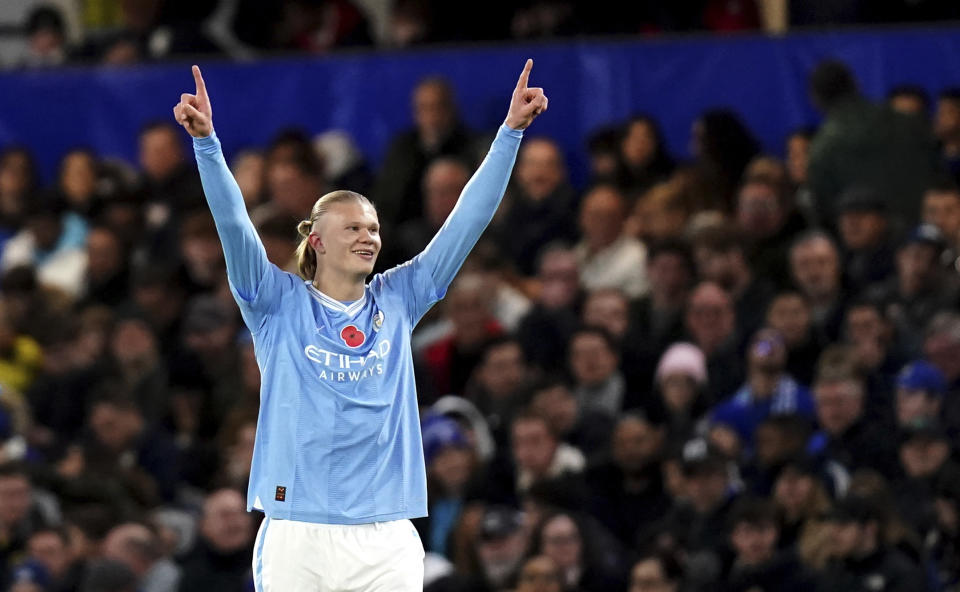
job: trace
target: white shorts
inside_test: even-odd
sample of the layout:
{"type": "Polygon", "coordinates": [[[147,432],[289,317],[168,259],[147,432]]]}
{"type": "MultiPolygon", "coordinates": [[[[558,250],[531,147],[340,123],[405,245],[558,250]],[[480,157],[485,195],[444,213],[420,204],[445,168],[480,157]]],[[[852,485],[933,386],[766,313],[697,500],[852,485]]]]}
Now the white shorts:
{"type": "Polygon", "coordinates": [[[408,519],[357,525],[333,525],[264,518],[256,538],[253,560],[254,585],[257,592],[423,592],[424,550],[417,531],[408,519]]]}

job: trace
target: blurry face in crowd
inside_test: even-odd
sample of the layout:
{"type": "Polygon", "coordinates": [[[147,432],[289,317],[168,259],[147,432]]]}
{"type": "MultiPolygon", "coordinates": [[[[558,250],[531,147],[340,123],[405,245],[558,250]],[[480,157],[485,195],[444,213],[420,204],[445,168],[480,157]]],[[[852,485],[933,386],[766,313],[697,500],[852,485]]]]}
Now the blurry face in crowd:
{"type": "Polygon", "coordinates": [[[245,202],[249,207],[257,204],[264,191],[265,183],[265,157],[260,153],[251,151],[240,154],[233,163],[232,170],[245,202]]]}
{"type": "Polygon", "coordinates": [[[873,306],[855,306],[848,309],[845,321],[846,337],[852,344],[871,343],[881,343],[886,341],[888,330],[886,321],[881,315],[879,310],[873,306]]]}
{"type": "Polygon", "coordinates": [[[469,179],[469,171],[462,165],[456,162],[448,160],[438,160],[429,166],[424,175],[424,210],[426,219],[433,228],[439,228],[450,214],[455,206],[464,187],[469,179]]]}
{"type": "Polygon", "coordinates": [[[377,214],[373,207],[367,203],[356,200],[348,200],[331,204],[329,208],[314,224],[314,231],[309,238],[311,247],[317,251],[318,268],[331,277],[365,277],[371,273],[381,248],[380,227],[377,214]]]}
{"type": "Polygon", "coordinates": [[[839,380],[837,381],[822,382],[815,386],[815,397],[817,418],[822,428],[831,436],[839,436],[861,417],[863,409],[863,386],[855,380],[839,380]]]}
{"type": "Polygon", "coordinates": [[[110,278],[121,270],[123,259],[123,249],[117,236],[105,228],[99,227],[91,230],[87,237],[88,275],[94,281],[102,281],[110,278]]]}
{"type": "Polygon", "coordinates": [[[121,366],[130,367],[138,367],[155,359],[157,355],[157,343],[153,332],[145,322],[137,319],[128,319],[119,322],[115,327],[111,341],[111,353],[121,366]]]}
{"type": "Polygon", "coordinates": [[[678,588],[677,583],[669,581],[661,563],[657,559],[649,558],[640,561],[635,565],[631,571],[629,592],[677,592],[678,588]]]}
{"type": "Polygon", "coordinates": [[[697,387],[695,380],[691,377],[685,374],[679,373],[666,374],[661,380],[660,385],[663,400],[670,413],[682,415],[686,413],[696,397],[697,387]]]}
{"type": "Polygon", "coordinates": [[[559,384],[540,390],[536,392],[531,403],[531,410],[547,419],[552,431],[557,434],[565,434],[575,427],[578,416],[578,407],[576,399],[566,386],[559,384]]]}
{"type": "Polygon", "coordinates": [[[309,211],[319,194],[321,185],[318,177],[300,168],[292,161],[280,159],[276,159],[271,161],[266,170],[266,179],[270,199],[282,213],[292,216],[303,216],[305,211],[309,211]]]}
{"type": "Polygon", "coordinates": [[[815,488],[815,481],[811,476],[793,469],[788,469],[781,472],[774,485],[773,497],[778,506],[786,512],[789,517],[798,517],[806,508],[813,495],[815,488]]]}
{"type": "Polygon", "coordinates": [[[245,501],[241,494],[233,490],[224,489],[213,493],[205,501],[203,517],[201,524],[201,533],[216,550],[223,553],[229,553],[240,550],[252,542],[253,534],[253,524],[251,514],[247,513],[245,501]]]}
{"type": "Polygon", "coordinates": [[[698,513],[705,514],[710,513],[722,503],[726,494],[728,482],[725,470],[720,467],[710,467],[708,468],[700,468],[685,476],[685,490],[691,504],[698,513]]]}
{"type": "Polygon", "coordinates": [[[627,331],[629,320],[629,304],[625,295],[617,290],[598,290],[589,294],[584,305],[583,320],[586,325],[601,327],[605,329],[617,338],[622,338],[627,331]]]}
{"type": "Polygon", "coordinates": [[[937,473],[950,456],[950,446],[947,440],[940,438],[914,437],[900,445],[899,454],[901,465],[908,477],[918,479],[931,477],[937,473]]]}
{"type": "Polygon", "coordinates": [[[594,189],[585,197],[580,214],[580,226],[585,240],[591,249],[598,250],[605,248],[617,240],[622,232],[626,213],[624,200],[617,190],[608,186],[602,186],[594,189]]]}
{"type": "Polygon", "coordinates": [[[928,336],[924,342],[924,356],[943,373],[947,379],[948,383],[955,381],[960,375],[960,341],[945,333],[933,333],[928,336]]]}
{"type": "Polygon", "coordinates": [[[708,282],[703,282],[695,289],[689,300],[686,313],[686,324],[698,346],[708,355],[721,345],[733,334],[735,327],[735,315],[733,306],[730,296],[716,284],[708,282]]]}
{"type": "Polygon", "coordinates": [[[535,139],[521,149],[516,166],[516,178],[526,197],[537,202],[541,201],[557,190],[565,179],[566,173],[562,155],[559,148],[554,142],[544,139],[535,139]]]}
{"type": "Polygon", "coordinates": [[[934,225],[940,230],[950,243],[956,243],[960,238],[960,192],[950,191],[939,191],[931,190],[926,193],[923,200],[922,217],[923,222],[934,225]]]}
{"type": "Polygon", "coordinates": [[[476,276],[466,276],[459,279],[446,299],[445,311],[447,316],[453,324],[456,338],[461,343],[474,344],[486,339],[486,324],[491,317],[489,310],[489,298],[482,290],[482,280],[476,276]]]}
{"type": "Polygon", "coordinates": [[[515,342],[506,342],[493,347],[486,352],[482,363],[479,369],[479,378],[488,393],[495,398],[500,398],[512,395],[523,382],[526,373],[523,352],[519,344],[515,342]]]}
{"type": "Polygon", "coordinates": [[[779,231],[785,220],[785,214],[775,189],[767,183],[753,182],[744,186],[739,193],[737,203],[737,223],[743,231],[754,237],[765,238],[772,236],[779,231]]]}
{"type": "Polygon", "coordinates": [[[437,480],[443,489],[448,492],[459,492],[467,483],[471,475],[473,464],[473,453],[470,449],[455,447],[447,447],[438,453],[432,460],[428,468],[431,477],[437,480]]]}
{"type": "Polygon", "coordinates": [[[31,506],[32,492],[30,481],[24,476],[18,475],[0,476],[0,525],[11,527],[27,517],[31,506]]]}
{"type": "Polygon", "coordinates": [[[647,273],[652,292],[660,295],[663,299],[668,301],[672,300],[674,305],[679,307],[691,283],[691,274],[685,258],[681,254],[664,251],[648,260],[647,273]]]}
{"type": "Polygon", "coordinates": [[[533,418],[525,418],[514,422],[512,428],[512,447],[514,460],[518,468],[529,471],[536,476],[545,475],[553,459],[557,446],[556,438],[551,434],[545,421],[533,418]]]}
{"type": "Polygon", "coordinates": [[[937,263],[937,251],[934,247],[924,244],[913,242],[902,247],[897,251],[896,260],[897,275],[901,294],[905,296],[911,296],[923,289],[929,284],[938,268],[937,263]]]}
{"type": "Polygon", "coordinates": [[[664,182],[653,186],[639,199],[635,203],[628,222],[627,231],[646,241],[655,241],[678,237],[682,235],[689,219],[690,212],[683,203],[682,198],[675,184],[670,182],[664,182]]]}
{"type": "Polygon", "coordinates": [[[140,139],[140,165],[148,177],[155,181],[161,181],[170,176],[184,161],[182,145],[175,129],[164,127],[160,127],[145,132],[140,139]]]}
{"type": "Polygon", "coordinates": [[[926,107],[922,98],[916,95],[908,93],[902,93],[890,97],[889,104],[893,110],[903,114],[920,116],[926,118],[926,107]]]}
{"type": "Polygon", "coordinates": [[[903,426],[926,420],[934,420],[940,415],[940,399],[934,395],[928,396],[927,392],[923,390],[906,388],[901,386],[896,389],[896,417],[898,425],[903,426]]]}
{"type": "Polygon", "coordinates": [[[960,102],[952,99],[944,99],[942,98],[938,100],[936,113],[934,120],[934,130],[937,137],[942,141],[956,141],[960,133],[960,102]]]}
{"type": "Polygon", "coordinates": [[[741,522],[734,526],[730,536],[731,543],[737,553],[738,562],[747,566],[759,565],[770,559],[773,555],[778,537],[778,531],[776,525],[772,523],[756,524],[741,522]]]}
{"type": "Polygon", "coordinates": [[[55,531],[40,531],[29,538],[27,548],[30,558],[40,562],[50,573],[54,579],[60,578],[70,565],[72,559],[66,542],[55,531]]]}
{"type": "Polygon", "coordinates": [[[89,423],[98,442],[109,449],[118,452],[128,445],[139,433],[142,428],[143,421],[137,410],[125,407],[119,407],[111,403],[102,402],[94,405],[91,411],[89,423]]]}
{"type": "Polygon", "coordinates": [[[157,542],[153,533],[146,527],[140,524],[132,523],[126,523],[113,528],[104,539],[102,550],[105,558],[115,560],[125,564],[136,574],[142,576],[153,563],[138,552],[137,548],[149,547],[157,542]]]}
{"type": "Polygon", "coordinates": [[[856,555],[863,545],[866,534],[866,526],[853,521],[849,522],[842,522],[834,521],[829,523],[831,534],[828,540],[830,541],[832,554],[837,557],[844,558],[856,555]]]}
{"type": "MultiPolygon", "coordinates": [[[[30,183],[31,169],[30,160],[25,153],[18,151],[13,151],[6,154],[0,162],[0,197],[5,197],[21,196],[28,188],[30,183]]],[[[6,211],[10,204],[3,204],[6,211]]]]}
{"type": "Polygon", "coordinates": [[[553,559],[544,555],[540,555],[531,558],[526,561],[520,571],[516,592],[562,592],[563,588],[559,570],[553,559]]]}
{"type": "Polygon", "coordinates": [[[788,172],[790,179],[794,184],[799,185],[805,183],[807,178],[807,172],[810,140],[802,135],[797,134],[790,137],[787,143],[787,159],[786,163],[788,172]]]}
{"type": "Polygon", "coordinates": [[[857,250],[875,248],[883,242],[887,227],[886,217],[881,213],[873,211],[846,211],[839,216],[839,229],[842,242],[848,249],[857,250]]]}
{"type": "Polygon", "coordinates": [[[565,571],[580,565],[582,550],[582,540],[576,524],[568,515],[562,514],[549,520],[543,527],[541,536],[542,550],[544,554],[554,560],[561,571],[565,571]]]}
{"type": "Polygon", "coordinates": [[[709,248],[699,247],[697,251],[697,260],[700,265],[700,274],[703,279],[716,283],[725,290],[734,292],[743,288],[750,275],[750,270],[745,260],[743,251],[739,248],[734,248],[724,251],[709,248]]]}
{"type": "Polygon", "coordinates": [[[521,528],[508,536],[486,541],[480,541],[477,548],[477,552],[483,572],[488,580],[498,586],[505,584],[507,579],[513,574],[519,565],[525,551],[528,540],[524,529],[521,528]]]}
{"type": "Polygon", "coordinates": [[[614,461],[622,470],[628,474],[640,471],[659,456],[663,440],[663,434],[662,430],[639,418],[627,417],[618,423],[614,432],[611,444],[611,451],[614,461]]]}
{"type": "Polygon", "coordinates": [[[580,384],[590,386],[598,385],[612,376],[617,369],[618,359],[616,352],[612,351],[606,340],[602,336],[595,333],[585,332],[574,336],[569,345],[569,356],[570,366],[575,379],[580,384]]]}
{"type": "Polygon", "coordinates": [[[638,168],[647,165],[654,156],[657,149],[657,139],[651,124],[646,121],[636,121],[629,124],[621,144],[621,153],[624,161],[629,167],[638,168]]]}
{"type": "Polygon", "coordinates": [[[541,284],[539,300],[546,309],[553,310],[570,307],[573,303],[579,291],[579,266],[575,254],[571,251],[555,250],[544,255],[538,271],[538,278],[541,284]]]}
{"type": "Polygon", "coordinates": [[[808,338],[811,320],[810,310],[805,300],[797,293],[779,294],[770,304],[767,314],[767,325],[782,335],[785,343],[789,346],[801,345],[808,338]]]}
{"type": "Polygon", "coordinates": [[[829,241],[822,237],[816,237],[795,245],[790,254],[791,271],[802,292],[809,298],[817,301],[832,298],[838,293],[840,286],[840,263],[837,251],[829,241]]]}
{"type": "Polygon", "coordinates": [[[61,163],[60,180],[60,186],[66,199],[75,207],[81,207],[86,205],[92,197],[96,187],[96,162],[90,154],[84,151],[74,151],[67,154],[61,163]]]}
{"type": "Polygon", "coordinates": [[[33,237],[37,247],[44,250],[51,249],[55,246],[61,234],[62,228],[59,215],[48,212],[42,213],[36,213],[28,217],[26,221],[26,225],[33,237]]]}
{"type": "Polygon", "coordinates": [[[454,109],[449,91],[443,84],[433,81],[428,81],[420,85],[415,89],[413,97],[413,105],[414,119],[422,140],[428,146],[433,148],[441,141],[452,128],[454,124],[454,109]]]}

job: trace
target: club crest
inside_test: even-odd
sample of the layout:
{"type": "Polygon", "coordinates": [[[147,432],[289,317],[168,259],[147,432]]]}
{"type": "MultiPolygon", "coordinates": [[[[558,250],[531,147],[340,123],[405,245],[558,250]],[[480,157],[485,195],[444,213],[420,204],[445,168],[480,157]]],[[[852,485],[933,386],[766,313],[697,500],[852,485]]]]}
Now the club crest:
{"type": "Polygon", "coordinates": [[[373,318],[373,327],[374,331],[379,331],[382,325],[384,317],[382,310],[378,310],[375,314],[373,318]]]}

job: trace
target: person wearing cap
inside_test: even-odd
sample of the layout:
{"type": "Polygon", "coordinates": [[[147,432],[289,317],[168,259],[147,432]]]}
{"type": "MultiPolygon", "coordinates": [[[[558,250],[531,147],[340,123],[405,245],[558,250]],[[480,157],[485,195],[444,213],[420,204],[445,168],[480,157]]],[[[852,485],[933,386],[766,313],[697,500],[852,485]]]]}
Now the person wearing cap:
{"type": "Polygon", "coordinates": [[[897,425],[902,428],[918,422],[926,422],[933,421],[940,417],[942,400],[946,392],[947,386],[942,372],[932,364],[923,360],[917,360],[905,366],[898,375],[896,387],[895,414],[897,425]]]}
{"type": "Polygon", "coordinates": [[[454,529],[463,509],[468,486],[475,473],[477,462],[476,455],[463,430],[456,420],[442,415],[432,414],[425,417],[421,428],[428,481],[429,503],[429,513],[427,517],[417,519],[412,521],[421,533],[426,551],[450,557],[448,550],[448,538],[454,529]]]}
{"type": "Polygon", "coordinates": [[[812,419],[815,405],[809,391],[786,373],[787,351],[783,339],[779,333],[771,329],[762,329],[754,335],[747,352],[747,379],[744,385],[729,398],[714,408],[710,414],[710,424],[723,425],[733,430],[740,441],[741,447],[748,455],[752,454],[754,432],[759,424],[769,417],[777,415],[798,415],[812,419]]]}
{"type": "Polygon", "coordinates": [[[883,510],[873,499],[849,497],[838,500],[826,517],[832,535],[826,539],[830,560],[818,577],[817,589],[823,592],[880,591],[887,592],[921,592],[927,589],[927,577],[916,564],[899,550],[885,544],[883,510]]]}
{"type": "Polygon", "coordinates": [[[439,579],[424,588],[424,592],[498,592],[510,585],[517,574],[529,543],[529,532],[524,514],[509,506],[501,505],[490,505],[483,510],[475,536],[471,542],[471,549],[478,561],[478,569],[473,573],[454,573],[439,579]]]}
{"type": "Polygon", "coordinates": [[[896,252],[896,275],[869,290],[868,295],[885,303],[886,313],[894,324],[908,351],[920,351],[919,337],[937,311],[953,309],[960,298],[960,278],[955,274],[947,274],[940,264],[940,257],[945,247],[944,237],[934,225],[922,224],[914,229],[896,252]]]}
{"type": "Polygon", "coordinates": [[[658,403],[666,413],[667,433],[667,442],[684,442],[692,436],[695,425],[708,410],[707,393],[708,378],[706,357],[696,345],[686,342],[675,342],[663,353],[657,365],[655,375],[655,391],[659,397],[658,403]]]}
{"type": "Polygon", "coordinates": [[[894,272],[894,252],[889,240],[889,223],[887,215],[887,205],[874,190],[863,187],[851,187],[841,194],[837,207],[839,215],[838,225],[839,235],[844,254],[844,268],[848,284],[856,289],[884,280],[894,272]]]}
{"type": "Polygon", "coordinates": [[[727,545],[727,519],[730,509],[737,497],[731,482],[728,459],[704,438],[695,438],[684,444],[678,452],[682,476],[680,486],[684,497],[676,501],[663,520],[640,532],[638,538],[639,546],[644,547],[654,540],[670,543],[687,554],[690,567],[687,573],[692,583],[704,584],[715,581],[721,574],[720,550],[727,545]]]}
{"type": "Polygon", "coordinates": [[[899,457],[903,477],[892,484],[901,515],[917,532],[926,532],[934,525],[936,514],[934,499],[934,494],[938,480],[946,473],[954,473],[960,471],[960,465],[951,460],[951,445],[946,433],[937,421],[922,418],[900,428],[900,438],[899,457]]]}

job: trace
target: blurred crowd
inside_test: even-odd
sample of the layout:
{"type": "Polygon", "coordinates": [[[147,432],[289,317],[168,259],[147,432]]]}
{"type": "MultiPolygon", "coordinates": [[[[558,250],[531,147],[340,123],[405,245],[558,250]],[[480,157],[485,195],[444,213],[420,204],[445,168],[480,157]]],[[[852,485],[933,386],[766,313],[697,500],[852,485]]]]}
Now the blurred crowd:
{"type": "MultiPolygon", "coordinates": [[[[533,132],[523,142],[503,205],[446,296],[420,323],[414,342],[431,515],[415,521],[425,548],[427,591],[539,592],[755,590],[947,591],[960,589],[960,156],[960,89],[945,89],[935,98],[912,86],[897,87],[882,103],[867,100],[842,62],[823,62],[810,75],[810,93],[825,116],[818,129],[799,129],[784,139],[785,160],[766,154],[734,110],[710,110],[691,123],[691,161],[669,155],[654,119],[642,115],[592,134],[585,146],[592,178],[584,190],[571,186],[558,144],[533,132]]],[[[10,145],[0,151],[0,578],[13,592],[251,591],[251,552],[259,514],[244,511],[261,380],[251,344],[227,285],[223,256],[184,134],[169,121],[142,128],[136,169],[79,148],[64,154],[54,183],[41,186],[28,149],[10,145]]],[[[348,186],[373,198],[384,229],[380,270],[419,253],[449,214],[492,138],[492,131],[467,129],[446,81],[430,77],[412,92],[412,127],[391,140],[383,164],[373,171],[347,135],[334,131],[311,137],[296,129],[280,130],[269,146],[241,152],[230,163],[270,261],[292,271],[297,224],[323,192],[348,186]]]]}
{"type": "Polygon", "coordinates": [[[432,0],[163,0],[40,0],[26,12],[21,32],[25,41],[19,55],[0,56],[0,65],[15,67],[49,67],[75,62],[121,65],[186,56],[218,54],[241,59],[265,52],[323,53],[342,48],[376,47],[397,49],[425,44],[515,40],[537,40],[589,35],[653,35],[662,33],[704,31],[715,32],[760,31],[779,33],[792,28],[960,20],[960,4],[952,0],[681,0],[670,2],[646,0],[625,3],[614,0],[490,0],[481,3],[432,0]]]}

